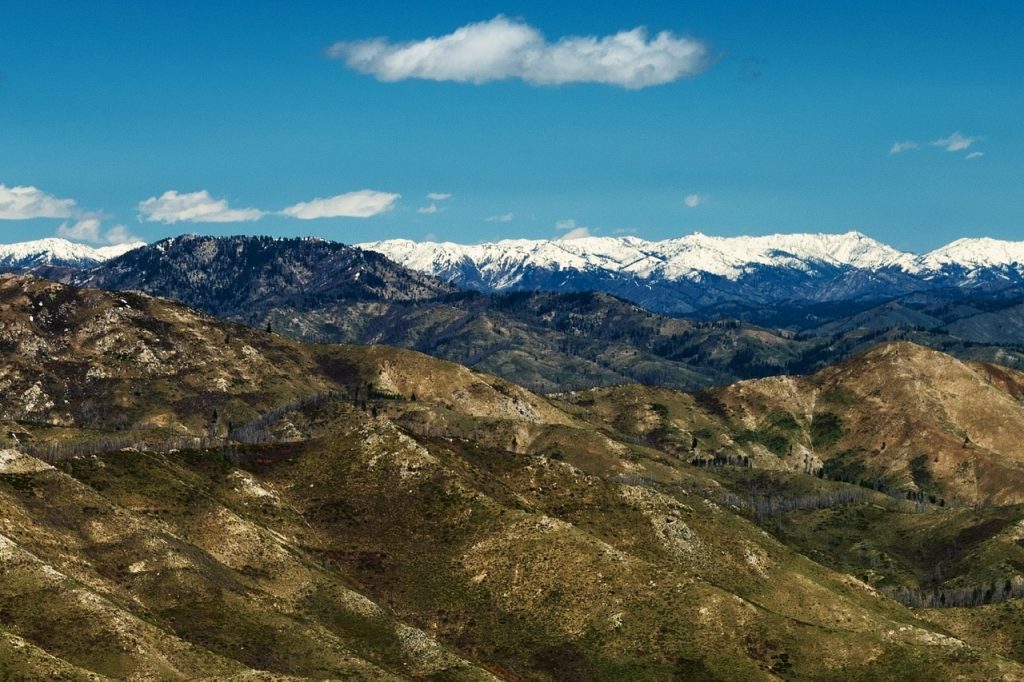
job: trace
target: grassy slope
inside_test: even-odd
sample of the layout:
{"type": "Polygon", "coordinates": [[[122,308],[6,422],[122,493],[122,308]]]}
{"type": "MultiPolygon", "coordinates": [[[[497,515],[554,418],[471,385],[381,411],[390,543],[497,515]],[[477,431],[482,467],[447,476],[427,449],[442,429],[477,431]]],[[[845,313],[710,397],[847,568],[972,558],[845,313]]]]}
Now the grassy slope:
{"type": "MultiPolygon", "coordinates": [[[[291,446],[273,446],[240,454],[237,465],[213,452],[161,456],[127,453],[70,461],[58,470],[35,471],[8,492],[4,507],[25,510],[17,516],[18,537],[41,560],[87,584],[127,611],[140,608],[155,627],[206,652],[209,662],[174,662],[172,671],[188,676],[188,665],[241,665],[301,675],[410,671],[439,658],[470,674],[450,650],[505,677],[605,679],[656,679],[687,672],[733,679],[778,674],[828,678],[840,670],[868,675],[923,674],[930,669],[990,676],[1014,670],[1011,664],[927,630],[912,613],[874,595],[869,588],[811,562],[760,532],[753,524],[671,481],[675,473],[638,451],[597,465],[596,470],[644,468],[664,489],[629,485],[544,456],[515,454],[448,437],[414,439],[382,418],[375,419],[347,404],[321,407],[307,422],[331,436],[291,446]],[[428,632],[416,641],[438,640],[426,661],[409,654],[400,620],[428,632]]],[[[141,670],[154,653],[134,659],[95,653],[104,643],[119,651],[115,636],[97,627],[87,655],[65,642],[60,650],[69,661],[118,676],[141,670]]],[[[67,632],[29,631],[28,613],[13,613],[9,620],[45,645],[77,640],[67,632]]],[[[421,398],[414,409],[431,412],[436,406],[421,398]]],[[[497,418],[478,405],[477,421],[497,418]]],[[[577,429],[571,421],[552,428],[577,429]]]]}

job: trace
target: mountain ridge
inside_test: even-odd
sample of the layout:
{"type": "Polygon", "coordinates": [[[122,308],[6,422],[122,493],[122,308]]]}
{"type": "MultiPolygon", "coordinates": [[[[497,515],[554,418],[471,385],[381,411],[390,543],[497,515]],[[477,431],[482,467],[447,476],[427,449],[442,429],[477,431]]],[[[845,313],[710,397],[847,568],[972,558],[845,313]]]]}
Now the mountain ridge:
{"type": "Polygon", "coordinates": [[[225,237],[183,235],[167,239],[107,261],[100,266],[77,274],[73,279],[76,284],[123,290],[139,290],[180,300],[211,313],[239,312],[239,320],[251,324],[264,321],[244,311],[271,304],[302,309],[318,302],[343,298],[353,300],[408,300],[430,298],[455,292],[455,288],[432,277],[408,269],[375,252],[370,252],[336,242],[313,238],[284,238],[239,236],[225,237]]]}
{"type": "MultiPolygon", "coordinates": [[[[735,379],[812,370],[875,342],[910,338],[965,358],[994,360],[1021,367],[1019,348],[1000,348],[997,328],[990,323],[969,324],[971,333],[987,343],[974,348],[941,329],[910,329],[898,323],[932,319],[922,315],[866,316],[867,321],[797,338],[791,330],[773,331],[764,325],[716,319],[693,320],[651,312],[627,294],[565,290],[490,294],[458,290],[454,285],[397,264],[378,253],[323,240],[239,236],[213,237],[186,235],[147,245],[73,276],[73,283],[117,290],[135,290],[173,299],[217,316],[257,327],[268,326],[293,338],[328,343],[381,343],[410,348],[494,373],[537,390],[549,391],[634,381],[684,388],[726,383],[735,379]]],[[[746,302],[758,305],[753,293],[746,302]]]]}
{"type": "Polygon", "coordinates": [[[56,237],[51,237],[30,241],[0,245],[0,272],[11,271],[26,271],[39,266],[54,266],[81,269],[93,266],[144,245],[146,242],[138,241],[125,244],[96,247],[56,237]]]}
{"type": "MultiPolygon", "coordinates": [[[[699,313],[736,302],[763,306],[889,299],[918,292],[952,288],[988,295],[1024,281],[1024,243],[988,238],[964,238],[922,254],[902,251],[852,230],[845,233],[797,233],[756,236],[716,237],[698,233],[653,242],[635,237],[593,237],[546,240],[509,239],[472,245],[395,239],[357,244],[350,247],[384,255],[397,265],[465,289],[489,292],[520,291],[603,291],[634,302],[656,312],[675,314],[699,313]]],[[[97,248],[57,238],[51,238],[0,246],[0,272],[32,272],[67,281],[87,281],[77,274],[116,259],[144,244],[139,243],[97,248]]],[[[298,238],[258,237],[280,243],[295,242],[324,247],[341,243],[315,237],[298,238]]],[[[165,250],[195,239],[226,239],[186,234],[157,242],[165,250]]]]}
{"type": "MultiPolygon", "coordinates": [[[[663,293],[686,305],[730,285],[723,277],[702,292],[702,283],[689,281],[652,286],[611,273],[606,286],[587,286],[588,291],[574,292],[572,271],[561,282],[550,278],[542,291],[487,293],[460,290],[442,280],[397,264],[379,253],[316,238],[226,237],[183,235],[141,247],[82,271],[40,266],[31,273],[62,281],[123,291],[139,291],[172,299],[222,318],[261,328],[268,327],[299,340],[334,343],[383,343],[416,350],[481,369],[543,392],[634,382],[689,389],[747,378],[811,371],[882,341],[913,340],[966,359],[994,361],[1012,367],[1024,367],[1024,308],[1013,295],[957,289],[950,298],[940,288],[885,302],[841,300],[844,287],[866,283],[884,287],[883,276],[864,269],[841,273],[830,265],[827,278],[763,270],[740,283],[743,299],[733,304],[706,308],[689,318],[649,311],[663,293]],[[771,303],[772,288],[791,295],[814,288],[840,299],[836,305],[803,310],[796,303],[771,303]]],[[[877,244],[855,235],[836,258],[879,260],[877,244]]]]}
{"type": "Polygon", "coordinates": [[[634,237],[590,237],[568,240],[507,240],[470,245],[447,242],[418,242],[400,239],[358,244],[362,248],[381,252],[397,262],[461,286],[484,291],[547,289],[570,291],[593,289],[617,294],[659,312],[687,313],[725,301],[779,302],[789,300],[822,301],[888,297],[949,285],[968,288],[994,288],[1024,281],[1024,243],[989,239],[961,239],[922,255],[901,251],[853,230],[843,234],[817,233],[778,234],[752,237],[714,237],[698,233],[654,242],[634,237]]]}
{"type": "Polygon", "coordinates": [[[742,275],[742,266],[748,264],[777,265],[785,262],[786,257],[865,269],[898,268],[915,275],[946,264],[966,266],[1005,266],[1024,263],[1024,241],[1000,240],[988,237],[959,239],[927,252],[917,253],[899,250],[858,231],[843,232],[776,233],[767,235],[719,237],[696,232],[684,236],[659,240],[647,240],[636,237],[585,237],[573,239],[508,239],[472,244],[394,239],[362,243],[356,246],[388,253],[409,255],[395,260],[422,263],[424,255],[432,252],[480,257],[491,251],[517,252],[535,255],[532,265],[545,265],[541,258],[552,258],[548,262],[567,268],[584,263],[593,266],[603,262],[620,262],[622,271],[643,275],[650,274],[654,265],[669,265],[668,278],[692,277],[696,271],[735,279],[742,275]],[[551,257],[561,252],[567,255],[561,260],[551,257]]]}

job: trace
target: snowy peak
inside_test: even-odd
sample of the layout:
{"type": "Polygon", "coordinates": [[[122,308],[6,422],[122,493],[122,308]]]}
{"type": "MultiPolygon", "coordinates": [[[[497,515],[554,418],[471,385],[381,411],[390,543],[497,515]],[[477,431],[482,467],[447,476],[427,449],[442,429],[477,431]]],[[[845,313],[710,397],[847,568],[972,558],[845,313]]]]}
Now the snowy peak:
{"type": "Polygon", "coordinates": [[[737,281],[753,266],[789,268],[805,271],[822,265],[863,269],[910,266],[914,258],[912,254],[901,252],[857,232],[842,234],[780,234],[757,237],[714,237],[698,233],[663,241],[648,241],[633,237],[591,237],[568,240],[507,240],[476,245],[392,240],[363,244],[362,248],[377,251],[411,268],[449,277],[468,267],[474,268],[497,289],[517,283],[516,273],[526,268],[553,270],[608,271],[645,279],[655,277],[668,280],[697,279],[705,273],[737,281]]]}
{"type": "Polygon", "coordinates": [[[778,234],[754,237],[713,237],[697,233],[677,239],[651,243],[652,247],[668,256],[664,275],[670,280],[705,273],[736,280],[748,273],[752,267],[779,267],[808,272],[821,265],[844,268],[877,269],[897,266],[912,259],[912,255],[899,251],[857,232],[850,232],[842,234],[778,234]]]}
{"type": "Polygon", "coordinates": [[[838,234],[814,233],[719,237],[696,233],[661,241],[649,241],[633,237],[591,237],[568,240],[508,240],[472,245],[394,240],[363,244],[362,248],[379,252],[404,265],[465,287],[487,291],[515,290],[606,291],[660,312],[684,313],[725,303],[760,306],[796,301],[875,300],[941,287],[997,289],[1024,282],[1024,242],[1009,242],[990,239],[962,239],[934,251],[921,255],[902,251],[854,231],[838,234]]]}
{"type": "Polygon", "coordinates": [[[76,268],[90,267],[123,254],[145,244],[141,242],[102,247],[94,247],[60,238],[46,238],[37,240],[11,244],[0,244],[0,268],[11,270],[25,270],[40,266],[58,266],[76,268]]]}
{"type": "Polygon", "coordinates": [[[1001,268],[1024,265],[1024,242],[1005,241],[988,238],[963,238],[922,256],[920,260],[921,264],[929,269],[940,269],[945,266],[958,266],[969,270],[980,268],[1001,268]]]}

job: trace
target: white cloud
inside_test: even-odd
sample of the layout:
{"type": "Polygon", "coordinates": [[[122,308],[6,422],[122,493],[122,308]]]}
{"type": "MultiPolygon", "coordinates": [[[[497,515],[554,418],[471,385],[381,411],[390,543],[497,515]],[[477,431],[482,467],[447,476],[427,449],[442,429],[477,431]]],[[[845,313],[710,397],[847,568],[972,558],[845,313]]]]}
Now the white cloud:
{"type": "Polygon", "coordinates": [[[100,219],[93,217],[87,217],[72,223],[63,223],[57,230],[57,235],[66,239],[111,245],[117,245],[142,241],[129,232],[127,227],[121,224],[116,225],[103,232],[100,219]]]}
{"type": "Polygon", "coordinates": [[[95,242],[100,241],[100,234],[101,220],[94,218],[86,218],[73,223],[63,223],[57,230],[57,235],[66,239],[82,241],[95,242]]]}
{"type": "Polygon", "coordinates": [[[578,82],[601,83],[636,89],[670,82],[702,72],[710,65],[709,50],[702,42],[663,31],[649,40],[646,30],[641,27],[607,36],[568,36],[551,43],[536,29],[523,22],[499,15],[490,20],[466,25],[449,34],[417,41],[393,43],[383,38],[337,43],[328,48],[328,56],[342,60],[350,68],[388,82],[414,78],[430,80],[481,83],[512,78],[518,78],[535,85],[554,85],[578,82]]]}
{"type": "Polygon", "coordinates": [[[555,229],[566,233],[558,239],[565,240],[569,240],[590,237],[594,236],[588,227],[582,226],[578,226],[574,219],[566,219],[555,222],[555,229]]]}
{"type": "Polygon", "coordinates": [[[255,221],[263,217],[264,212],[255,208],[235,209],[229,207],[225,199],[215,199],[205,190],[188,193],[182,193],[172,190],[163,193],[159,198],[152,197],[139,203],[138,208],[141,217],[148,222],[178,223],[182,222],[224,223],[255,221]]]}
{"type": "Polygon", "coordinates": [[[966,155],[965,159],[975,159],[984,156],[984,152],[976,151],[975,151],[966,155]]]}
{"type": "Polygon", "coordinates": [[[506,213],[506,214],[490,216],[484,219],[485,222],[500,222],[504,223],[511,222],[514,218],[514,213],[506,213]]]}
{"type": "Polygon", "coordinates": [[[338,217],[352,217],[367,218],[391,210],[401,195],[396,193],[390,193],[371,190],[361,190],[326,198],[317,198],[308,202],[301,202],[282,210],[280,214],[300,219],[312,219],[338,217]]]}
{"type": "Polygon", "coordinates": [[[425,214],[432,214],[441,212],[445,210],[443,207],[437,205],[437,202],[446,201],[452,197],[451,193],[430,192],[425,195],[432,202],[428,205],[417,209],[418,213],[425,214]]]}
{"type": "Polygon", "coordinates": [[[589,229],[589,228],[581,226],[570,230],[560,237],[561,240],[570,240],[590,237],[594,236],[589,229]]]}
{"type": "Polygon", "coordinates": [[[943,147],[946,151],[953,152],[960,151],[968,149],[972,144],[980,139],[979,137],[972,137],[964,136],[958,131],[953,133],[948,137],[939,139],[932,142],[932,146],[943,147]]]}
{"type": "Polygon", "coordinates": [[[14,220],[36,218],[72,218],[73,220],[63,222],[56,230],[57,236],[81,242],[115,245],[139,240],[128,232],[124,225],[117,225],[103,232],[101,214],[81,211],[73,199],[61,199],[31,186],[20,186],[8,187],[0,183],[0,219],[14,220]]]}
{"type": "Polygon", "coordinates": [[[893,143],[889,151],[889,155],[894,155],[915,149],[919,147],[918,143],[910,140],[902,141],[893,143]]]}
{"type": "Polygon", "coordinates": [[[703,198],[698,194],[690,194],[685,197],[683,201],[686,206],[690,208],[695,208],[699,206],[703,203],[703,198]]]}
{"type": "Polygon", "coordinates": [[[70,218],[76,213],[76,201],[69,199],[61,199],[32,186],[17,186],[9,187],[0,183],[0,219],[11,220],[17,220],[37,218],[70,218]]]}
{"type": "Polygon", "coordinates": [[[125,225],[119,224],[107,230],[103,238],[106,243],[110,245],[117,245],[137,242],[141,241],[138,237],[130,233],[125,225]]]}

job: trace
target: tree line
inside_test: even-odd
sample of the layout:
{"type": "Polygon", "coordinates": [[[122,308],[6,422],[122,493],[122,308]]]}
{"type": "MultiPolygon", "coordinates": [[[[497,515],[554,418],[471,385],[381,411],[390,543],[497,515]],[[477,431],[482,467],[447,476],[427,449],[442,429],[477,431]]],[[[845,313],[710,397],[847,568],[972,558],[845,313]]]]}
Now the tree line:
{"type": "Polygon", "coordinates": [[[71,459],[119,451],[142,451],[158,453],[166,453],[182,450],[204,449],[222,447],[225,443],[224,439],[207,436],[179,435],[161,439],[143,438],[140,433],[124,432],[86,440],[31,442],[18,443],[14,449],[52,465],[71,459]]]}
{"type": "Polygon", "coordinates": [[[878,590],[897,602],[912,608],[951,608],[956,607],[967,608],[990,604],[1000,603],[1008,600],[1024,597],[1024,577],[1014,576],[1003,581],[993,581],[985,585],[977,585],[945,588],[917,589],[905,586],[883,586],[878,590]]]}

